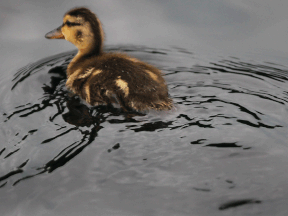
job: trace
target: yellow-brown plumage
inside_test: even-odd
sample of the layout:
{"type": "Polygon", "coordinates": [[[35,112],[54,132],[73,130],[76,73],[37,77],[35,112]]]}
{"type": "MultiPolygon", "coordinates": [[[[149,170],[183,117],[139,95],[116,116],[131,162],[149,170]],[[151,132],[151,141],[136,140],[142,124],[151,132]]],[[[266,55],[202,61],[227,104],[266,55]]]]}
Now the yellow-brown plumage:
{"type": "Polygon", "coordinates": [[[166,83],[162,76],[161,71],[154,67],[137,59],[122,53],[103,53],[104,33],[100,22],[96,15],[86,8],[76,8],[67,12],[64,16],[62,26],[46,34],[45,37],[51,39],[55,38],[68,40],[78,48],[78,53],[69,64],[67,68],[67,78],[66,86],[76,94],[80,95],[86,102],[92,105],[103,104],[109,104],[118,102],[124,110],[129,110],[133,109],[139,111],[152,109],[161,110],[168,110],[173,108],[173,102],[168,96],[168,91],[166,83]]]}

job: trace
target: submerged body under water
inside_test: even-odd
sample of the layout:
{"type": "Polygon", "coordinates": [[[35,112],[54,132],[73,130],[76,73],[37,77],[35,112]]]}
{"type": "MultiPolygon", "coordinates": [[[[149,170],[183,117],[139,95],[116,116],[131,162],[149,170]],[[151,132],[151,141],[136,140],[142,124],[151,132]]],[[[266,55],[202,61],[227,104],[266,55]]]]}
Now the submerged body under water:
{"type": "Polygon", "coordinates": [[[288,174],[286,170],[288,147],[287,136],[288,108],[288,66],[265,62],[249,62],[233,57],[203,57],[181,48],[161,49],[130,46],[120,47],[107,47],[107,51],[121,50],[135,57],[159,67],[163,72],[172,98],[177,110],[160,112],[151,111],[143,115],[128,115],[118,108],[103,106],[89,107],[76,96],[69,93],[65,86],[67,65],[76,53],[75,51],[47,58],[24,67],[15,73],[13,79],[2,80],[1,87],[1,141],[0,152],[1,161],[0,186],[1,200],[0,211],[5,215],[175,215],[284,215],[288,213],[286,206],[288,195],[288,174]]]}

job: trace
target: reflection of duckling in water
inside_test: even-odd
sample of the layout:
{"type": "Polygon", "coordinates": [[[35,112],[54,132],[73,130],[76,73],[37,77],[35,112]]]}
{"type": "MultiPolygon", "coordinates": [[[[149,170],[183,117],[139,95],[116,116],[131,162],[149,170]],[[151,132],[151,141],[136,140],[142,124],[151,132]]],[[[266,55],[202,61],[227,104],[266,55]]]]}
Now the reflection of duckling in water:
{"type": "Polygon", "coordinates": [[[90,111],[88,107],[80,102],[80,100],[75,97],[71,97],[67,102],[67,107],[69,111],[68,113],[63,114],[63,119],[67,122],[74,125],[79,126],[87,126],[89,127],[94,121],[93,117],[90,113],[90,111]]]}
{"type": "Polygon", "coordinates": [[[118,102],[123,110],[129,110],[133,109],[139,111],[152,109],[159,110],[170,110],[173,106],[173,101],[169,97],[166,83],[161,74],[160,70],[146,63],[122,53],[104,53],[102,49],[104,39],[104,35],[101,24],[96,15],[86,8],[76,8],[67,12],[64,17],[62,26],[46,34],[45,37],[51,39],[55,38],[68,40],[78,48],[78,53],[69,64],[67,68],[67,78],[66,86],[75,93],[79,95],[88,103],[92,105],[103,104],[109,104],[118,102]]]}

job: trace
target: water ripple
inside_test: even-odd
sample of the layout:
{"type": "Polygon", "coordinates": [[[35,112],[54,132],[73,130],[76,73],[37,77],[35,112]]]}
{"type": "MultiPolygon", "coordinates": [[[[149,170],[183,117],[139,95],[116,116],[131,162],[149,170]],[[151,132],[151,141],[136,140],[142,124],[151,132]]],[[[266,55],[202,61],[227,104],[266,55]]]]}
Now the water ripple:
{"type": "MultiPolygon", "coordinates": [[[[65,84],[67,63],[76,55],[74,51],[50,57],[24,67],[15,73],[13,80],[1,83],[7,89],[0,99],[5,102],[1,108],[2,115],[1,130],[2,144],[0,152],[1,165],[0,188],[14,187],[40,175],[51,173],[75,161],[76,157],[94,151],[93,156],[87,158],[93,165],[87,176],[96,174],[98,179],[97,187],[107,184],[119,186],[125,182],[138,183],[154,188],[158,185],[171,188],[171,193],[166,189],[167,196],[174,194],[173,189],[209,194],[216,190],[237,190],[237,184],[233,181],[233,186],[225,187],[221,185],[215,175],[224,171],[233,173],[234,169],[229,168],[229,164],[238,164],[240,158],[245,165],[247,158],[252,161],[262,157],[269,161],[287,147],[287,129],[288,75],[286,66],[265,62],[259,63],[245,62],[233,57],[213,57],[213,61],[208,58],[202,58],[187,50],[178,48],[162,49],[132,46],[106,48],[110,51],[121,50],[157,66],[163,70],[171,94],[177,109],[170,112],[124,113],[118,108],[107,106],[89,107],[76,96],[67,91],[65,84]],[[206,173],[212,171],[210,185],[200,185],[204,177],[201,173],[206,173]],[[121,176],[122,181],[117,181],[117,176],[121,176]],[[274,143],[273,147],[268,147],[268,143],[274,143]],[[97,164],[92,162],[97,158],[97,164]],[[178,182],[172,188],[173,182],[178,182]],[[166,178],[161,178],[162,173],[166,178]]],[[[219,211],[248,204],[261,203],[258,199],[244,199],[226,200],[219,207],[219,211]]],[[[248,167],[244,165],[238,168],[240,173],[248,167]]],[[[239,180],[245,181],[245,177],[238,176],[239,180]]],[[[255,167],[256,172],[260,172],[261,168],[255,167]]],[[[90,163],[82,165],[87,168],[90,163]]],[[[262,171],[259,175],[265,175],[262,171]]]]}

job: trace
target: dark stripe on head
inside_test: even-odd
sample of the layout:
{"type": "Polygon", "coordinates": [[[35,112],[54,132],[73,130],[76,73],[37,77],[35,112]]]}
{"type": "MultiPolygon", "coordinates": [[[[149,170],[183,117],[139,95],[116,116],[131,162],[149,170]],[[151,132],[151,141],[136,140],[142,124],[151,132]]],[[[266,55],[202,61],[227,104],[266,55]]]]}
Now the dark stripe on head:
{"type": "Polygon", "coordinates": [[[63,25],[67,25],[68,27],[75,26],[79,26],[82,24],[73,22],[65,21],[67,22],[63,23],[63,25]]]}

